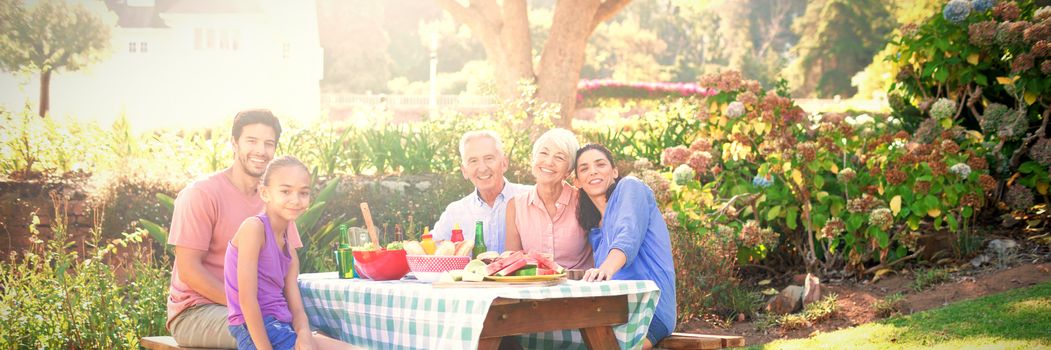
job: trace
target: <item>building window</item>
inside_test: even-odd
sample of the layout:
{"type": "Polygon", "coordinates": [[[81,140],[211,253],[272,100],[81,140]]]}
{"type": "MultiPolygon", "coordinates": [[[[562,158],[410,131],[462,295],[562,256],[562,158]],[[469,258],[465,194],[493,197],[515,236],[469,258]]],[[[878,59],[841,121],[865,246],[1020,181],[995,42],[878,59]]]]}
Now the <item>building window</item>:
{"type": "Polygon", "coordinates": [[[204,48],[204,33],[202,28],[195,28],[194,31],[194,47],[196,50],[200,50],[204,48]]]}
{"type": "Polygon", "coordinates": [[[289,59],[290,57],[291,46],[290,43],[284,43],[282,48],[283,54],[283,58],[285,59],[289,59]]]}
{"type": "Polygon", "coordinates": [[[221,50],[225,50],[229,49],[230,45],[230,43],[229,30],[225,29],[222,29],[220,35],[220,40],[219,47],[221,50]]]}
{"type": "Polygon", "coordinates": [[[237,29],[231,31],[231,50],[237,51],[239,48],[240,34],[239,30],[235,30],[237,29]]]}
{"type": "Polygon", "coordinates": [[[129,52],[131,53],[135,53],[136,51],[137,46],[135,42],[129,42],[129,52]]]}
{"type": "Polygon", "coordinates": [[[147,42],[140,42],[139,45],[139,51],[143,53],[149,52],[148,51],[148,46],[147,42]]]}
{"type": "Polygon", "coordinates": [[[216,47],[216,31],[213,29],[207,29],[207,48],[210,49],[215,49],[216,47]]]}

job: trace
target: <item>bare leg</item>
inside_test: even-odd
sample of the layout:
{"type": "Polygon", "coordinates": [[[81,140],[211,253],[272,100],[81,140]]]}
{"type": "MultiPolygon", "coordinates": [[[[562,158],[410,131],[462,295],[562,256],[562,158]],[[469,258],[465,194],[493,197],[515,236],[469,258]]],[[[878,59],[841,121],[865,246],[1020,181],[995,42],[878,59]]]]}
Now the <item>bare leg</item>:
{"type": "Polygon", "coordinates": [[[653,344],[651,342],[647,337],[644,341],[642,349],[645,350],[649,350],[653,348],[653,344]]]}
{"type": "Polygon", "coordinates": [[[313,337],[315,344],[319,350],[335,350],[358,349],[362,349],[336,339],[334,339],[319,333],[315,333],[313,337]]]}

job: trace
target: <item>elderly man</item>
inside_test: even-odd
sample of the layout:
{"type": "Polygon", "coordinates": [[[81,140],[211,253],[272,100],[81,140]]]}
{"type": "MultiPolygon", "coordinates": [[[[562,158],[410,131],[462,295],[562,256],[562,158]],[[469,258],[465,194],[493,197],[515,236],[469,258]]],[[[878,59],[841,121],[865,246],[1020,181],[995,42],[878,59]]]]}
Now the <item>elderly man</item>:
{"type": "Polygon", "coordinates": [[[494,131],[484,130],[467,132],[462,137],[459,144],[459,151],[462,159],[461,168],[463,176],[474,184],[475,190],[463,198],[448,205],[434,226],[432,233],[435,240],[450,240],[452,230],[457,223],[464,232],[464,239],[470,241],[474,239],[474,227],[476,221],[482,221],[485,244],[489,251],[503,252],[505,244],[505,220],[507,203],[515,195],[529,190],[531,186],[510,183],[504,176],[510,162],[504,154],[500,137],[494,131]]]}

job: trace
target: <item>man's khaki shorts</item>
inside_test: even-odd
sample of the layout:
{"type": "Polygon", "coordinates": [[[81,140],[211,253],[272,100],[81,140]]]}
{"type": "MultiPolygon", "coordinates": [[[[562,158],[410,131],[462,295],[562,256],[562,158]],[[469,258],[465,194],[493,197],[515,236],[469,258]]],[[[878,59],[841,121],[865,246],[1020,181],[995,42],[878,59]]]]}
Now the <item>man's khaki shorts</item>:
{"type": "Polygon", "coordinates": [[[228,310],[226,306],[215,304],[205,304],[192,307],[183,311],[172,320],[170,331],[174,339],[180,347],[237,349],[237,345],[228,328],[228,310]]]}

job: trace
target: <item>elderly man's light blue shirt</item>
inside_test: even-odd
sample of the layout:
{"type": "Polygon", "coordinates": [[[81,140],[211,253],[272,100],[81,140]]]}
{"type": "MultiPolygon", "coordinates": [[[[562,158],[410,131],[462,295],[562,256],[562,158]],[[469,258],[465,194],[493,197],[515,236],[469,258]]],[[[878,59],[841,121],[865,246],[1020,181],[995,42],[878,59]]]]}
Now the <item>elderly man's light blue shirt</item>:
{"type": "Polygon", "coordinates": [[[507,204],[516,194],[528,191],[532,186],[510,183],[505,178],[503,190],[497,196],[491,207],[481,198],[477,189],[461,199],[449,204],[436,223],[431,233],[434,240],[447,240],[451,238],[451,231],[457,223],[463,231],[464,239],[468,241],[473,241],[475,232],[475,221],[483,221],[483,237],[488,250],[502,253],[505,249],[506,233],[506,212],[507,204]]]}

